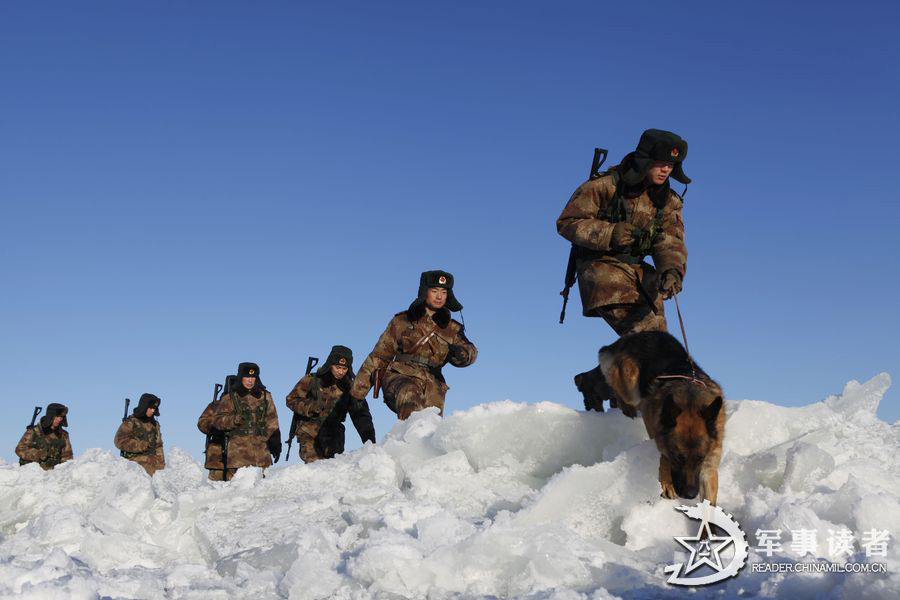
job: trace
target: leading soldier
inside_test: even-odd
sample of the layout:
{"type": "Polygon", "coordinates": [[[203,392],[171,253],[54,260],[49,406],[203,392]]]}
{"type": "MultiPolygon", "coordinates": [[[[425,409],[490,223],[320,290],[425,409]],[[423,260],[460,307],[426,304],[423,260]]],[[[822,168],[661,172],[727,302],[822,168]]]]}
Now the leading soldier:
{"type": "Polygon", "coordinates": [[[68,433],[64,428],[68,425],[67,418],[68,409],[64,404],[52,403],[47,406],[45,415],[40,419],[38,424],[27,428],[25,433],[20,440],[15,450],[19,460],[20,465],[36,462],[45,470],[51,470],[57,465],[73,458],[73,452],[68,433]]]}
{"type": "Polygon", "coordinates": [[[238,468],[249,466],[266,468],[278,461],[281,451],[281,438],[276,408],[270,393],[261,382],[259,366],[254,363],[241,363],[238,368],[237,379],[221,397],[207,406],[198,421],[198,428],[212,438],[213,443],[207,445],[205,466],[209,471],[209,479],[229,481],[238,468]]]}
{"type": "Polygon", "coordinates": [[[145,393],[140,396],[138,406],[133,410],[133,414],[124,420],[119,427],[115,435],[114,444],[121,452],[123,457],[140,464],[151,477],[157,470],[165,468],[165,462],[160,425],[156,418],[159,414],[160,398],[152,394],[145,393]]]}
{"type": "MultiPolygon", "coordinates": [[[[685,244],[681,197],[670,188],[669,177],[686,185],[691,181],[684,173],[682,165],[687,153],[687,142],[674,133],[656,129],[643,131],[637,149],[625,156],[621,163],[578,187],[557,220],[558,233],[572,243],[584,317],[602,317],[619,336],[634,332],[667,329],[663,301],[680,292],[686,269],[687,251],[685,244]],[[649,255],[653,259],[654,267],[644,261],[649,255]]],[[[603,399],[614,399],[598,368],[575,376],[576,386],[584,395],[586,409],[603,410],[603,399]]]]}
{"type": "Polygon", "coordinates": [[[384,390],[384,403],[403,421],[414,412],[430,406],[437,407],[442,415],[447,387],[441,368],[448,363],[456,367],[467,367],[476,361],[477,349],[465,336],[463,325],[451,318],[451,311],[460,311],[462,306],[453,293],[453,275],[447,272],[437,270],[421,273],[418,295],[407,310],[396,314],[391,320],[370,354],[362,365],[351,389],[351,396],[358,402],[362,401],[373,385],[384,390]]]}
{"type": "Polygon", "coordinates": [[[372,417],[366,400],[357,401],[350,396],[349,392],[354,379],[352,368],[353,354],[347,346],[334,345],[323,366],[313,373],[305,375],[295,386],[286,399],[287,406],[295,413],[297,419],[296,434],[300,445],[299,452],[303,462],[308,463],[324,458],[330,458],[344,451],[345,429],[343,423],[348,413],[363,443],[376,441],[372,417]]]}

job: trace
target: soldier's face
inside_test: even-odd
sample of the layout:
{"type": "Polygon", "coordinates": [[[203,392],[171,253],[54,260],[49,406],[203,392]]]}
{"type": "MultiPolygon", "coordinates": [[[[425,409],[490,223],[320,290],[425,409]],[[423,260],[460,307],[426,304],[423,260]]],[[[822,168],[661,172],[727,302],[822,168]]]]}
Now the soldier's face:
{"type": "Polygon", "coordinates": [[[429,308],[436,310],[441,308],[445,305],[447,297],[447,289],[436,287],[434,288],[429,288],[426,297],[426,303],[429,308]]]}
{"type": "Polygon", "coordinates": [[[61,425],[63,418],[62,416],[57,416],[53,418],[53,420],[51,426],[52,429],[56,429],[61,425]]]}
{"type": "Polygon", "coordinates": [[[242,384],[247,390],[251,389],[255,386],[256,382],[256,377],[242,377],[242,384]]]}
{"type": "Polygon", "coordinates": [[[155,412],[155,407],[151,406],[146,411],[146,417],[150,418],[154,416],[155,412]]]}
{"type": "Polygon", "coordinates": [[[647,172],[646,177],[649,183],[656,185],[660,185],[664,183],[671,173],[673,169],[673,164],[666,162],[654,162],[647,172]]]}
{"type": "Polygon", "coordinates": [[[333,376],[336,380],[340,380],[347,374],[348,370],[347,366],[335,365],[331,365],[331,372],[333,376]]]}

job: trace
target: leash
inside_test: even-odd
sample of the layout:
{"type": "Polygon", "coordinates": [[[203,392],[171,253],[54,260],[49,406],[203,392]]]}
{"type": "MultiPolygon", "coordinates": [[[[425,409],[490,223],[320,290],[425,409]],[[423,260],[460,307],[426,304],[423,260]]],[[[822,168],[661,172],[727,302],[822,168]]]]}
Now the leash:
{"type": "Polygon", "coordinates": [[[687,379],[699,384],[708,389],[707,385],[696,377],[696,366],[690,354],[688,346],[688,342],[678,299],[678,293],[672,295],[675,301],[677,314],[686,352],[688,355],[688,360],[690,364],[692,372],[692,376],[690,377],[683,375],[661,375],[656,377],[656,379],[687,379]]]}
{"type": "Polygon", "coordinates": [[[685,329],[678,299],[677,294],[672,294],[675,302],[677,314],[684,343],[686,352],[690,355],[685,329]]]}

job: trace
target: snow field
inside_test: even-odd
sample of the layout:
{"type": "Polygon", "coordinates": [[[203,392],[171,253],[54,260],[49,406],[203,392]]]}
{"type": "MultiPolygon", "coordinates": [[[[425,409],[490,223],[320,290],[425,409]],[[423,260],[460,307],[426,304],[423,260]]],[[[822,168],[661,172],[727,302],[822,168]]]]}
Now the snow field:
{"type": "MultiPolygon", "coordinates": [[[[167,454],[168,467],[150,479],[138,465],[94,448],[47,474],[38,467],[0,464],[0,598],[257,598],[520,598],[560,600],[678,596],[665,582],[664,565],[685,559],[673,536],[694,532],[697,526],[672,507],[692,502],[660,499],[656,478],[658,453],[641,424],[618,413],[583,413],[552,403],[526,405],[503,401],[483,405],[442,419],[431,409],[398,424],[378,443],[331,460],[273,468],[264,477],[260,469],[241,469],[231,483],[209,482],[201,465],[177,447],[167,454]]],[[[891,379],[884,373],[863,384],[849,382],[842,394],[805,407],[786,408],[759,401],[728,401],[725,450],[720,471],[719,504],[739,522],[751,546],[750,561],[813,560],[887,563],[888,574],[752,574],[748,565],[735,579],[695,591],[693,597],[888,598],[900,596],[900,425],[881,422],[874,412],[891,379]],[[785,529],[782,552],[770,559],[753,550],[756,529],[785,529]],[[890,531],[886,557],[865,557],[859,538],[869,529],[890,531]],[[852,555],[829,556],[828,535],[844,528],[856,537],[852,555]],[[788,530],[816,530],[819,543],[816,553],[792,551],[788,530]]]]}

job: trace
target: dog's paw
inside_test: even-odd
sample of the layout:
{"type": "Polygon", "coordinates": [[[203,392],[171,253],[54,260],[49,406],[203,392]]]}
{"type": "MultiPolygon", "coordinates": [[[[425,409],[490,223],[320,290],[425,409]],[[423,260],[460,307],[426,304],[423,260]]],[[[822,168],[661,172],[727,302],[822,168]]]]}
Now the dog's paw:
{"type": "Polygon", "coordinates": [[[673,484],[669,483],[661,483],[662,492],[661,492],[660,496],[664,498],[671,499],[675,499],[678,497],[675,491],[673,484]]]}

